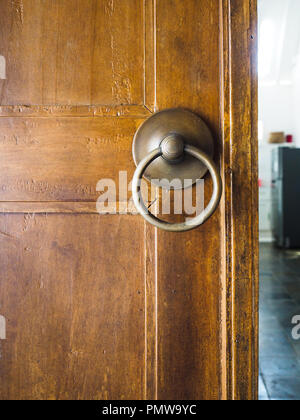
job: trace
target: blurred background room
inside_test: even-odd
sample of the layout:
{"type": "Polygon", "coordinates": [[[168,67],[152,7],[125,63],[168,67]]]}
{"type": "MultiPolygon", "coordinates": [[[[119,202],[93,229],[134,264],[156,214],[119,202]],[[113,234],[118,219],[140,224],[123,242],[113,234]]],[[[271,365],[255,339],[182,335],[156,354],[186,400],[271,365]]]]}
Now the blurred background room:
{"type": "Polygon", "coordinates": [[[300,394],[300,0],[258,0],[259,18],[259,152],[259,206],[260,222],[259,226],[260,242],[260,400],[300,400],[300,394]]]}

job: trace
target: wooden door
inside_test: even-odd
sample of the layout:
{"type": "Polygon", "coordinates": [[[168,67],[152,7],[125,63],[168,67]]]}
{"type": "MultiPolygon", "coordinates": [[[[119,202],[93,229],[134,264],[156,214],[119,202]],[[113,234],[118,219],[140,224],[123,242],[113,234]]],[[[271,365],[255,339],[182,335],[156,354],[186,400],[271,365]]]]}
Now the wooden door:
{"type": "MultiPolygon", "coordinates": [[[[257,394],[257,163],[256,126],[256,0],[0,0],[0,260],[1,264],[0,291],[0,399],[254,399],[257,394]],[[135,169],[131,151],[133,135],[142,122],[155,112],[171,107],[183,107],[198,113],[212,129],[217,147],[215,159],[219,164],[225,189],[219,209],[207,223],[194,231],[182,234],[166,233],[147,224],[140,215],[124,214],[125,197],[118,197],[117,214],[97,214],[97,180],[108,178],[118,182],[119,171],[127,171],[130,180],[135,169]]],[[[206,177],[206,195],[211,193],[211,181],[206,177]]]]}

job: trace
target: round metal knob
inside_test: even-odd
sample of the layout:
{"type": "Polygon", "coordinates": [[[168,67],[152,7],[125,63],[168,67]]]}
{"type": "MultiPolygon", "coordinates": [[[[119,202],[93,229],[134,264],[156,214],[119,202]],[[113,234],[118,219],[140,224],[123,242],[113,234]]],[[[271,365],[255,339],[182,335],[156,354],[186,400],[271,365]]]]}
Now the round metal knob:
{"type": "Polygon", "coordinates": [[[176,134],[171,134],[164,139],[161,144],[162,156],[167,160],[171,162],[178,161],[178,159],[182,158],[184,151],[184,141],[180,135],[176,134]]]}

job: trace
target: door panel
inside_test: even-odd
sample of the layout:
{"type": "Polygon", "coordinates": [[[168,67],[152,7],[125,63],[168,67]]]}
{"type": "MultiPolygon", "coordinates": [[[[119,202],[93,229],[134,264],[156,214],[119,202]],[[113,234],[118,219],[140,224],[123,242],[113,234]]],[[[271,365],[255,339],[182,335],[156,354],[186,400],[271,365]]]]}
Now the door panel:
{"type": "MultiPolygon", "coordinates": [[[[0,0],[0,53],[6,60],[6,79],[0,80],[0,239],[1,244],[0,313],[6,320],[6,339],[0,341],[0,399],[253,399],[257,393],[257,268],[256,67],[255,62],[256,30],[256,1],[166,0],[0,0]],[[206,224],[191,233],[175,234],[158,231],[134,213],[132,202],[125,196],[117,194],[115,214],[97,214],[96,202],[100,194],[96,187],[98,180],[110,178],[119,186],[119,171],[126,171],[130,182],[135,169],[131,149],[134,134],[143,121],[155,112],[170,107],[185,107],[201,115],[213,132],[216,146],[215,159],[219,165],[225,187],[223,199],[217,212],[206,224]]],[[[211,179],[205,177],[205,200],[211,196],[211,179]]]]}
{"type": "Polygon", "coordinates": [[[7,201],[68,201],[72,200],[95,201],[99,195],[95,187],[99,179],[110,178],[119,181],[119,170],[128,171],[128,178],[132,177],[134,170],[132,163],[131,148],[133,134],[144,119],[133,116],[127,118],[105,117],[40,117],[5,118],[0,118],[0,143],[2,170],[0,176],[1,199],[7,201]]]}
{"type": "Polygon", "coordinates": [[[203,237],[198,231],[181,234],[176,240],[166,233],[158,232],[158,346],[158,364],[159,368],[158,381],[158,399],[172,399],[172,395],[176,395],[180,399],[189,399],[191,395],[200,398],[203,394],[212,399],[219,399],[220,395],[222,374],[221,369],[221,331],[219,322],[221,318],[221,296],[222,284],[219,276],[220,268],[220,238],[214,231],[220,227],[212,220],[206,223],[208,241],[204,244],[203,237]]]}
{"type": "Polygon", "coordinates": [[[0,392],[2,399],[72,399],[143,398],[144,388],[145,294],[144,269],[144,248],[138,245],[143,242],[144,226],[142,221],[130,216],[118,217],[108,215],[101,218],[97,215],[71,214],[63,216],[55,214],[42,214],[27,216],[19,214],[13,216],[1,214],[1,251],[0,258],[3,275],[0,282],[1,310],[7,320],[7,336],[2,345],[1,379],[0,392]],[[129,259],[123,244],[130,249],[133,258],[129,259]]]}
{"type": "Polygon", "coordinates": [[[8,105],[51,105],[134,104],[143,104],[144,94],[144,73],[143,69],[144,51],[144,35],[143,0],[118,1],[114,0],[63,0],[16,0],[9,3],[1,0],[1,12],[0,23],[3,40],[2,56],[9,57],[7,65],[8,80],[2,93],[2,105],[8,105]]]}

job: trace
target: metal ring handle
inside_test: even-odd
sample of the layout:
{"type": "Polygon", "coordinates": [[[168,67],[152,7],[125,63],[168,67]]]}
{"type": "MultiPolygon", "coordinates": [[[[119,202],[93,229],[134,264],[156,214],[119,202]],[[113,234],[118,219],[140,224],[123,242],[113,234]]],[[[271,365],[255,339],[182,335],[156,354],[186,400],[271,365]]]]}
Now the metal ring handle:
{"type": "Polygon", "coordinates": [[[145,205],[141,196],[140,186],[143,175],[147,168],[154,160],[163,155],[161,147],[158,148],[149,153],[138,165],[133,178],[132,187],[133,200],[136,208],[146,221],[158,228],[166,231],[175,232],[185,232],[196,228],[204,223],[213,215],[219,204],[222,194],[222,180],[215,164],[208,155],[193,146],[185,145],[184,152],[200,160],[204,164],[206,165],[212,177],[213,183],[213,192],[212,197],[208,205],[201,213],[201,214],[193,218],[182,223],[173,224],[163,221],[151,214],[145,205]]]}

